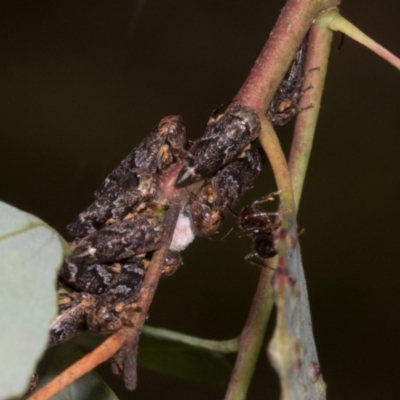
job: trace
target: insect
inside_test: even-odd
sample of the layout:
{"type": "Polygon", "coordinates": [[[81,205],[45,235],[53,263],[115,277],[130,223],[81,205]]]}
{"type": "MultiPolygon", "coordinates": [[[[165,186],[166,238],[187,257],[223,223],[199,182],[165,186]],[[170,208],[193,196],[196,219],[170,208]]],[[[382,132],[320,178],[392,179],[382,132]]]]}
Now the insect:
{"type": "Polygon", "coordinates": [[[156,250],[159,245],[164,233],[164,225],[159,216],[151,208],[147,207],[143,210],[130,214],[122,221],[105,227],[85,237],[78,242],[72,253],[64,263],[58,275],[77,290],[95,293],[101,293],[101,285],[108,287],[114,273],[112,263],[121,260],[125,260],[135,256],[156,250]]]}
{"type": "Polygon", "coordinates": [[[130,170],[136,168],[146,169],[150,173],[160,173],[185,154],[184,148],[186,139],[186,132],[182,118],[179,116],[173,115],[163,118],[160,122],[140,144],[134,148],[130,154],[110,173],[100,187],[94,192],[95,198],[99,197],[114,190],[115,184],[130,170]]]}
{"type": "MultiPolygon", "coordinates": [[[[63,342],[83,332],[88,331],[95,333],[112,333],[124,325],[129,325],[132,313],[140,311],[135,302],[139,294],[150,260],[144,257],[133,257],[122,262],[110,263],[106,265],[90,265],[85,268],[80,269],[80,283],[84,283],[85,291],[77,292],[69,291],[60,293],[59,298],[59,315],[51,325],[49,345],[50,347],[63,342]]],[[[182,258],[179,252],[168,251],[162,271],[162,277],[168,277],[175,273],[182,263],[182,258]]]]}
{"type": "MultiPolygon", "coordinates": [[[[59,343],[85,330],[106,332],[116,330],[129,320],[125,313],[131,313],[142,284],[151,253],[158,248],[164,232],[164,225],[162,221],[163,209],[146,207],[156,196],[159,188],[159,175],[184,154],[185,130],[181,116],[170,116],[163,119],[141,143],[111,172],[103,183],[95,192],[95,202],[79,215],[67,228],[68,232],[75,237],[73,252],[63,265],[59,273],[59,279],[77,291],[63,296],[60,305],[60,315],[51,327],[51,343],[59,343]]],[[[178,269],[182,262],[180,254],[169,250],[161,276],[170,276],[178,269]]]]}
{"type": "Polygon", "coordinates": [[[268,118],[273,126],[276,127],[282,126],[288,123],[299,111],[299,103],[301,96],[308,88],[303,90],[302,88],[304,80],[304,70],[307,51],[308,34],[303,41],[296,54],[296,55],[275,94],[267,111],[268,118]]]}
{"type": "Polygon", "coordinates": [[[236,159],[258,136],[261,130],[261,127],[258,115],[252,108],[238,104],[233,104],[220,114],[210,119],[207,125],[206,130],[204,135],[194,143],[190,150],[191,153],[186,164],[179,173],[175,185],[177,187],[183,187],[213,175],[220,169],[236,159]]]}
{"type": "Polygon", "coordinates": [[[245,256],[246,261],[258,266],[265,266],[265,260],[274,257],[277,253],[274,243],[274,232],[279,228],[279,224],[273,224],[269,216],[276,216],[276,213],[264,212],[259,206],[259,204],[268,201],[273,200],[273,195],[280,193],[278,192],[267,195],[258,200],[254,201],[251,205],[244,208],[241,212],[239,220],[239,224],[244,234],[252,238],[253,240],[253,251],[245,256]]]}
{"type": "Polygon", "coordinates": [[[59,300],[59,315],[50,327],[50,346],[63,342],[80,333],[86,331],[107,333],[119,329],[123,324],[123,311],[127,308],[131,308],[138,296],[145,274],[145,263],[143,259],[136,257],[132,257],[117,263],[102,264],[93,264],[83,268],[79,268],[77,272],[79,279],[74,283],[69,282],[72,286],[84,287],[84,291],[61,293],[59,300]]]}
{"type": "Polygon", "coordinates": [[[67,227],[68,233],[75,237],[84,237],[102,228],[106,223],[120,221],[137,206],[142,202],[150,201],[155,198],[159,186],[158,175],[185,154],[184,149],[186,134],[182,118],[178,116],[164,117],[160,122],[142,142],[110,173],[102,184],[94,193],[95,201],[74,220],[67,227]]]}
{"type": "MultiPolygon", "coordinates": [[[[60,301],[60,314],[51,327],[51,344],[56,344],[86,330],[93,332],[111,332],[130,324],[132,313],[139,311],[136,304],[152,253],[160,246],[165,228],[163,221],[164,206],[157,205],[161,174],[173,163],[185,157],[185,131],[180,117],[171,116],[163,119],[157,127],[113,170],[95,193],[95,202],[84,211],[67,229],[75,238],[73,252],[64,263],[59,273],[60,280],[75,290],[63,296],[60,301]]],[[[208,235],[216,231],[228,211],[251,185],[266,159],[260,149],[242,149],[244,145],[236,148],[237,153],[233,159],[217,161],[214,168],[221,168],[214,177],[209,177],[200,193],[189,199],[189,206],[181,214],[162,272],[162,276],[170,276],[182,263],[180,252],[189,243],[188,236],[195,237],[191,226],[195,223],[195,234],[208,235]],[[185,236],[183,243],[180,237],[185,236]]],[[[259,125],[257,116],[251,109],[244,111],[235,106],[224,125],[238,130],[242,129],[244,137],[249,135],[249,126],[259,125]]],[[[225,118],[221,116],[212,121],[210,126],[225,118]]],[[[217,141],[217,146],[222,146],[215,136],[208,138],[217,141]]],[[[224,142],[230,144],[228,135],[224,142]]],[[[215,155],[220,156],[222,151],[217,151],[215,155]]]]}
{"type": "Polygon", "coordinates": [[[243,157],[236,160],[222,169],[210,180],[205,185],[198,194],[193,197],[190,203],[191,216],[193,228],[197,236],[207,236],[215,233],[223,221],[227,213],[231,210],[241,197],[252,185],[266,160],[266,156],[262,150],[255,147],[245,152],[243,157]]]}
{"type": "Polygon", "coordinates": [[[93,308],[97,299],[96,296],[86,293],[80,293],[72,292],[70,293],[63,293],[59,295],[58,305],[59,307],[59,315],[53,322],[50,327],[49,348],[55,345],[70,339],[78,334],[87,330],[87,315],[93,308]]]}
{"type": "Polygon", "coordinates": [[[90,332],[97,333],[110,333],[116,331],[124,325],[128,325],[130,313],[139,311],[135,302],[139,294],[144,278],[146,270],[145,268],[146,262],[138,257],[132,257],[124,262],[114,264],[117,270],[104,294],[100,295],[93,308],[87,315],[87,328],[90,332]]]}
{"type": "Polygon", "coordinates": [[[121,221],[127,214],[133,212],[135,208],[142,202],[151,200],[156,196],[158,185],[158,175],[149,173],[143,169],[134,169],[126,172],[114,185],[114,190],[107,194],[101,196],[85,210],[71,223],[67,227],[67,231],[72,235],[76,237],[84,237],[102,228],[108,223],[113,223],[117,221],[121,221]]]}

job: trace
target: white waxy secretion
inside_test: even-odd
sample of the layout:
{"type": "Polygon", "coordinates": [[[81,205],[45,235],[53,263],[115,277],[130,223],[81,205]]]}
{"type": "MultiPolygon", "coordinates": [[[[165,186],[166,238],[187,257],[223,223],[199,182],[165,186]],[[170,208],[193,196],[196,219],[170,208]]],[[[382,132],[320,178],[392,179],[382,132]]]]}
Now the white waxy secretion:
{"type": "Polygon", "coordinates": [[[193,231],[191,225],[190,217],[181,213],[178,218],[177,222],[170,247],[171,250],[176,251],[182,251],[193,241],[195,236],[193,231]]]}

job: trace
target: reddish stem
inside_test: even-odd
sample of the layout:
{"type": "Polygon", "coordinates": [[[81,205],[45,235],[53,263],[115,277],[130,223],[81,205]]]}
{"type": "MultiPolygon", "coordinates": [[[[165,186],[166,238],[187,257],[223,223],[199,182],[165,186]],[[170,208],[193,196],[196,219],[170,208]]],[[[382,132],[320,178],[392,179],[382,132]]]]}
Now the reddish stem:
{"type": "Polygon", "coordinates": [[[275,92],[283,78],[285,73],[294,57],[297,50],[316,16],[325,9],[336,7],[340,2],[340,0],[324,0],[320,1],[298,0],[289,0],[284,7],[272,32],[267,42],[261,52],[246,80],[235,97],[234,101],[252,108],[260,113],[265,112],[269,105],[275,92]]]}

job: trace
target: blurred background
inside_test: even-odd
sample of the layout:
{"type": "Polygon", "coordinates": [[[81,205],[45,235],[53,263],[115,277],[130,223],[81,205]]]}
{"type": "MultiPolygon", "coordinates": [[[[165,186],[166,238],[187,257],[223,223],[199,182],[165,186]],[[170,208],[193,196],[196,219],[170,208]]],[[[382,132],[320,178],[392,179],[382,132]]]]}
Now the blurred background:
{"type": "MultiPolygon", "coordinates": [[[[15,0],[0,2],[0,82],[1,94],[0,199],[41,218],[66,236],[65,225],[92,201],[92,193],[107,175],[163,116],[180,113],[185,120],[189,138],[196,139],[201,135],[209,115],[216,107],[231,100],[247,75],[270,32],[284,1],[204,1],[105,1],[31,2],[15,0]]],[[[299,214],[299,227],[306,231],[301,237],[302,256],[306,271],[316,341],[329,399],[397,399],[400,387],[398,360],[400,356],[400,266],[398,260],[400,216],[398,210],[400,198],[400,114],[399,110],[400,74],[391,66],[347,37],[341,50],[337,51],[341,35],[335,35],[320,118],[299,214]]],[[[209,239],[198,239],[184,253],[184,265],[174,277],[162,281],[151,309],[149,323],[206,338],[227,339],[239,334],[246,318],[260,271],[242,259],[250,249],[250,240],[239,238],[236,219],[231,216],[219,234],[209,239]],[[235,229],[224,239],[231,226],[235,229]]],[[[383,2],[344,0],[341,9],[343,15],[392,52],[400,56],[399,26],[400,2],[393,0],[383,2]]],[[[139,369],[139,389],[133,394],[126,392],[118,379],[111,386],[120,398],[158,399],[164,394],[176,399],[223,399],[224,388],[205,387],[139,369]]],[[[248,399],[278,398],[278,380],[262,354],[248,399]]],[[[268,166],[241,204],[245,204],[276,189],[268,166]]],[[[285,150],[290,148],[292,125],[278,131],[285,150]]],[[[108,364],[100,370],[107,374],[108,364]]]]}

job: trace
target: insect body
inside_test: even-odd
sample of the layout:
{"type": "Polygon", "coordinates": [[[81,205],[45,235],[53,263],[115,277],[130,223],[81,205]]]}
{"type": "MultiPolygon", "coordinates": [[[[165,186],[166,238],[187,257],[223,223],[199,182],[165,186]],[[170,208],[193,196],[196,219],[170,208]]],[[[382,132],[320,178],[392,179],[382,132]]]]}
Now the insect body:
{"type": "Polygon", "coordinates": [[[231,210],[241,197],[252,185],[266,160],[264,152],[258,148],[253,148],[245,153],[243,157],[236,160],[222,169],[210,180],[206,184],[197,195],[193,196],[190,205],[192,223],[195,233],[199,236],[207,236],[215,233],[223,221],[227,213],[231,210]]]}
{"type": "Polygon", "coordinates": [[[145,271],[146,260],[136,257],[131,257],[123,262],[113,264],[115,269],[112,280],[103,294],[99,296],[94,307],[87,315],[87,329],[92,332],[113,332],[125,325],[129,318],[126,313],[130,314],[137,311],[136,303],[135,302],[139,294],[144,278],[146,270],[145,271]]]}
{"type": "Polygon", "coordinates": [[[107,177],[100,187],[94,193],[95,201],[74,220],[67,227],[68,233],[75,237],[84,237],[102,228],[108,222],[120,221],[138,205],[142,202],[150,201],[156,197],[159,184],[158,178],[161,173],[185,153],[184,148],[186,134],[181,116],[170,116],[163,118],[160,122],[152,131],[107,177]]]}
{"type": "MultiPolygon", "coordinates": [[[[60,280],[77,292],[66,294],[60,301],[60,314],[51,327],[51,344],[59,343],[85,330],[93,332],[112,332],[125,325],[129,325],[133,313],[138,311],[136,304],[151,255],[161,244],[165,229],[163,218],[165,204],[158,206],[158,201],[163,198],[159,179],[166,169],[186,155],[184,148],[185,132],[181,118],[174,116],[163,119],[157,127],[111,172],[95,194],[95,200],[67,229],[75,238],[73,252],[65,261],[59,273],[60,280]]],[[[179,252],[187,246],[195,234],[204,236],[215,232],[227,213],[250,187],[265,161],[265,157],[260,149],[244,149],[258,134],[260,128],[257,114],[247,107],[233,106],[228,113],[223,114],[210,122],[205,139],[198,142],[194,154],[198,156],[199,180],[203,175],[209,177],[198,194],[189,197],[188,204],[180,217],[161,276],[169,276],[183,263],[179,252]],[[240,141],[236,143],[238,133],[240,141]]]]}
{"type": "Polygon", "coordinates": [[[304,70],[307,51],[308,36],[306,36],[298,50],[295,57],[277,90],[267,111],[268,118],[273,126],[276,127],[282,126],[288,123],[299,111],[299,101],[304,91],[302,88],[304,80],[304,70]]]}
{"type": "Polygon", "coordinates": [[[78,242],[76,247],[63,265],[59,273],[60,277],[73,286],[76,290],[91,292],[96,294],[101,293],[100,286],[108,287],[113,271],[109,264],[121,260],[129,259],[137,255],[142,254],[156,250],[159,245],[164,233],[164,225],[159,216],[148,207],[144,210],[130,215],[122,221],[105,227],[87,236],[78,242]]]}
{"type": "Polygon", "coordinates": [[[158,175],[149,173],[143,169],[133,169],[126,172],[126,174],[121,176],[118,181],[114,181],[114,186],[112,191],[99,197],[71,223],[67,227],[67,231],[72,235],[76,237],[84,237],[97,231],[106,225],[106,223],[121,221],[127,214],[133,212],[135,208],[142,202],[151,200],[156,196],[158,185],[158,175]]]}
{"type": "MultiPolygon", "coordinates": [[[[51,335],[50,344],[55,344],[65,340],[85,330],[93,332],[111,332],[129,323],[132,312],[136,312],[135,305],[149,262],[149,257],[160,245],[164,232],[163,214],[164,205],[159,210],[156,206],[159,187],[159,177],[169,166],[180,159],[185,153],[185,130],[181,116],[170,116],[162,119],[152,131],[108,176],[103,183],[94,193],[95,201],[72,222],[67,227],[68,232],[75,237],[73,252],[64,263],[59,273],[59,280],[77,291],[62,295],[59,306],[60,314],[51,327],[51,335]]],[[[170,276],[178,269],[182,262],[180,254],[169,250],[161,276],[170,276]]]]}
{"type": "Polygon", "coordinates": [[[263,211],[259,206],[260,203],[271,200],[273,199],[272,195],[268,195],[246,207],[241,211],[239,223],[242,230],[245,234],[253,239],[253,252],[252,252],[245,256],[245,259],[251,263],[257,265],[265,266],[265,259],[273,257],[277,254],[274,243],[274,233],[280,226],[276,224],[273,224],[270,218],[271,215],[276,215],[276,213],[271,213],[263,211]]]}
{"type": "MultiPolygon", "coordinates": [[[[135,302],[138,296],[150,261],[143,257],[132,257],[120,262],[90,265],[79,269],[78,284],[84,291],[62,293],[59,298],[59,315],[50,327],[50,334],[49,347],[63,342],[85,331],[89,331],[93,333],[110,333],[125,325],[129,325],[132,313],[140,311],[137,307],[135,302]]],[[[182,262],[181,254],[169,250],[162,271],[162,277],[171,276],[180,266],[182,262]]]]}
{"type": "Polygon", "coordinates": [[[235,104],[228,107],[226,111],[216,117],[211,118],[207,126],[205,134],[198,140],[194,144],[190,150],[192,154],[189,158],[187,164],[181,170],[175,183],[176,187],[183,187],[205,178],[210,177],[223,167],[235,160],[243,151],[249,145],[257,138],[261,130],[259,118],[256,112],[250,108],[239,104],[235,104]]]}
{"type": "Polygon", "coordinates": [[[87,330],[87,315],[93,308],[97,299],[96,297],[87,293],[76,293],[73,292],[69,293],[64,293],[59,296],[59,315],[53,322],[50,327],[50,332],[49,345],[50,347],[63,342],[86,330],[87,330]]]}
{"type": "Polygon", "coordinates": [[[163,118],[160,122],[140,144],[134,148],[130,154],[109,174],[101,186],[96,190],[94,194],[96,198],[108,193],[112,192],[122,177],[123,177],[131,170],[137,168],[145,169],[150,173],[161,173],[184,154],[184,147],[186,139],[186,133],[182,118],[174,115],[163,118]]]}

